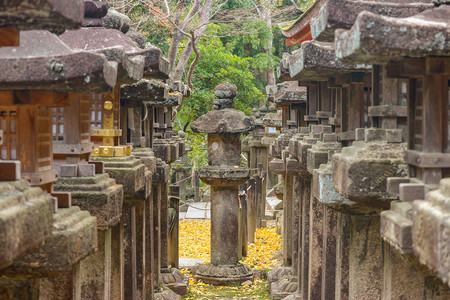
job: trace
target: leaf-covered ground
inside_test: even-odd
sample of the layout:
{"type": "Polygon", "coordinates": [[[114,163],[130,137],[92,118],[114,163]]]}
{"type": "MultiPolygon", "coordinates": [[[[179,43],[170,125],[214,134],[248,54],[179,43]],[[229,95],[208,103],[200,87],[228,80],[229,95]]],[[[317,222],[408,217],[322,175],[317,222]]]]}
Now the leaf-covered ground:
{"type": "MultiPolygon", "coordinates": [[[[270,299],[267,282],[266,280],[257,279],[250,285],[216,286],[210,285],[194,279],[190,273],[189,292],[183,299],[270,299]]],[[[210,258],[210,220],[182,220],[180,223],[180,243],[179,256],[185,258],[197,258],[208,262],[210,258]]],[[[279,251],[281,248],[281,237],[276,232],[276,228],[262,228],[257,230],[255,243],[248,245],[248,255],[241,261],[254,269],[261,269],[268,271],[280,263],[279,256],[279,251]]],[[[186,269],[182,272],[189,273],[186,269]]]]}

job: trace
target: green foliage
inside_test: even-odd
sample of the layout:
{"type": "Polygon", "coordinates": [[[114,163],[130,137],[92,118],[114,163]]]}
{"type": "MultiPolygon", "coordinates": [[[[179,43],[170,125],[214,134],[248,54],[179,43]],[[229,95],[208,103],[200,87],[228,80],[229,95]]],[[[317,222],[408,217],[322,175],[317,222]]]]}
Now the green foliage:
{"type": "MultiPolygon", "coordinates": [[[[272,33],[266,22],[260,19],[256,19],[242,25],[245,34],[235,35],[222,38],[222,40],[228,49],[234,54],[243,57],[253,57],[258,54],[265,51],[270,40],[272,33]]],[[[226,26],[222,26],[218,34],[224,36],[231,31],[237,31],[236,24],[227,24],[226,26]]]]}
{"type": "MultiPolygon", "coordinates": [[[[250,114],[253,107],[259,106],[260,101],[264,101],[264,96],[256,86],[256,81],[250,70],[252,58],[243,58],[231,53],[229,49],[225,47],[219,38],[203,37],[200,41],[198,45],[200,56],[198,63],[194,71],[192,80],[194,88],[190,97],[186,98],[182,108],[177,116],[177,121],[178,129],[184,128],[187,123],[190,123],[213,108],[214,92],[214,88],[219,84],[226,81],[235,84],[238,89],[238,93],[235,99],[235,108],[242,111],[247,114],[250,114]]],[[[188,125],[186,137],[193,150],[189,155],[193,162],[198,166],[204,165],[207,162],[203,135],[193,134],[188,125]]],[[[211,23],[208,27],[208,32],[213,33],[220,29],[218,25],[211,23]]]]}
{"type": "Polygon", "coordinates": [[[277,67],[279,63],[279,58],[273,55],[271,55],[264,53],[257,53],[259,54],[255,55],[253,59],[251,64],[253,69],[262,72],[267,69],[272,69],[277,67]]]}
{"type": "Polygon", "coordinates": [[[207,165],[208,161],[207,154],[207,148],[205,142],[206,134],[196,134],[189,130],[185,138],[187,142],[192,148],[192,150],[188,152],[188,160],[197,168],[201,166],[207,165]]]}

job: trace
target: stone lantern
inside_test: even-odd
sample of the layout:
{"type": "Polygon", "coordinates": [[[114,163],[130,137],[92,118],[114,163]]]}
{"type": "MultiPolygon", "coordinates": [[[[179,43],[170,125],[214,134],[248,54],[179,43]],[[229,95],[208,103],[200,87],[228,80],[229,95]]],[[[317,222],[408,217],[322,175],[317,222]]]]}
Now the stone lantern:
{"type": "Polygon", "coordinates": [[[246,117],[243,112],[233,109],[237,89],[235,85],[228,83],[222,83],[216,87],[215,94],[219,99],[214,101],[216,109],[207,113],[192,123],[191,127],[194,132],[207,133],[208,155],[208,166],[201,168],[199,172],[200,179],[211,186],[211,263],[198,265],[195,271],[195,277],[205,282],[218,285],[223,285],[233,283],[239,283],[252,279],[253,274],[249,266],[238,263],[239,207],[238,186],[249,179],[249,169],[240,166],[241,152],[241,134],[251,131],[254,127],[254,120],[250,117],[246,117]]]}

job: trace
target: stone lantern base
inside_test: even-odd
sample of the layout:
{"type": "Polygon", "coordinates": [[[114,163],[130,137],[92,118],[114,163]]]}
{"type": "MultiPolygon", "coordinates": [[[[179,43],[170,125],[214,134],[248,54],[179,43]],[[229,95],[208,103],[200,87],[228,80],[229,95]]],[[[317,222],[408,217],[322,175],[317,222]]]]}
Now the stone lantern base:
{"type": "Polygon", "coordinates": [[[244,264],[228,265],[219,265],[217,266],[209,263],[207,264],[199,264],[194,267],[193,272],[196,279],[199,279],[206,283],[216,285],[225,285],[245,282],[245,281],[249,280],[253,280],[253,272],[250,267],[244,264]]]}
{"type": "Polygon", "coordinates": [[[183,296],[187,294],[188,290],[189,280],[189,276],[184,275],[181,271],[175,268],[173,268],[169,267],[161,270],[161,279],[164,285],[165,286],[177,294],[183,296]]]}

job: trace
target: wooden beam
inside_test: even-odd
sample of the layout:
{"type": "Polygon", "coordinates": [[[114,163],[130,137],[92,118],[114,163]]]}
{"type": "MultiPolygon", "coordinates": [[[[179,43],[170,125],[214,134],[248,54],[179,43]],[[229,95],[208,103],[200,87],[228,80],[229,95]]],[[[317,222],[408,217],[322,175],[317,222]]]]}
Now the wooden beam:
{"type": "Polygon", "coordinates": [[[17,28],[13,27],[2,27],[4,28],[0,28],[0,47],[11,46],[19,46],[20,44],[20,32],[17,28]]]}
{"type": "Polygon", "coordinates": [[[411,165],[422,168],[450,168],[450,153],[440,153],[436,152],[432,153],[426,153],[413,150],[405,150],[404,155],[405,162],[411,165]]]}
{"type": "Polygon", "coordinates": [[[420,76],[424,75],[426,70],[426,66],[425,59],[406,59],[399,63],[389,63],[387,66],[387,77],[392,78],[404,78],[420,76]]]}
{"type": "Polygon", "coordinates": [[[426,73],[427,75],[438,74],[449,75],[450,73],[450,59],[447,57],[443,58],[439,57],[427,57],[426,60],[426,73]]]}
{"type": "Polygon", "coordinates": [[[14,96],[13,91],[0,91],[0,105],[5,105],[3,106],[10,105],[14,105],[14,96]]]}
{"type": "Polygon", "coordinates": [[[0,181],[13,181],[20,180],[21,174],[20,165],[20,161],[1,161],[0,159],[0,169],[2,170],[0,173],[0,181]]]}
{"type": "Polygon", "coordinates": [[[41,105],[39,106],[56,106],[57,100],[56,93],[52,91],[44,91],[31,90],[29,91],[15,91],[14,96],[16,104],[41,105]]]}
{"type": "Polygon", "coordinates": [[[57,198],[58,208],[69,208],[71,205],[71,193],[65,192],[52,192],[51,195],[56,198],[57,198]]]}

